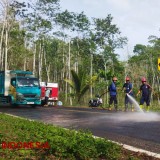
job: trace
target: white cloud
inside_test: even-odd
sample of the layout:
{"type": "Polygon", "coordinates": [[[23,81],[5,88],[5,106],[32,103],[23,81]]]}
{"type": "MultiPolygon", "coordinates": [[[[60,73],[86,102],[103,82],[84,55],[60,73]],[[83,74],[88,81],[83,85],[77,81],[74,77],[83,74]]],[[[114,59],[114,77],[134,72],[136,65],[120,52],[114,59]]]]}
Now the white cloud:
{"type": "MultiPolygon", "coordinates": [[[[134,46],[135,45],[139,43],[142,44],[147,45],[149,36],[152,35],[160,36],[159,27],[160,29],[160,22],[159,18],[160,12],[160,0],[61,0],[61,7],[64,9],[68,9],[69,11],[78,12],[78,13],[84,11],[85,14],[89,17],[94,17],[103,18],[110,14],[113,16],[113,22],[119,27],[121,32],[122,32],[122,36],[127,36],[129,40],[128,45],[128,49],[131,55],[134,46]]],[[[122,55],[120,59],[124,59],[125,57],[124,53],[128,51],[127,50],[126,47],[123,51],[124,58],[122,55]]]]}
{"type": "Polygon", "coordinates": [[[125,11],[129,9],[130,8],[130,4],[128,0],[122,0],[124,1],[120,0],[108,0],[106,1],[109,5],[110,3],[110,6],[114,8],[114,9],[123,10],[125,11]]]}

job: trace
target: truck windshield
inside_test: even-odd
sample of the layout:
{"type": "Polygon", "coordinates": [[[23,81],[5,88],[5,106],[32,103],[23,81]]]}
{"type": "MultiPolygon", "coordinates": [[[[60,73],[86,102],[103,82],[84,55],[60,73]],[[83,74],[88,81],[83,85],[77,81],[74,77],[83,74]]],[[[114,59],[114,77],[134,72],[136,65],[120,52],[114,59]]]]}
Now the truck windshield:
{"type": "Polygon", "coordinates": [[[35,87],[39,87],[39,80],[36,78],[19,78],[18,77],[17,82],[18,87],[31,87],[31,86],[35,87]]]}

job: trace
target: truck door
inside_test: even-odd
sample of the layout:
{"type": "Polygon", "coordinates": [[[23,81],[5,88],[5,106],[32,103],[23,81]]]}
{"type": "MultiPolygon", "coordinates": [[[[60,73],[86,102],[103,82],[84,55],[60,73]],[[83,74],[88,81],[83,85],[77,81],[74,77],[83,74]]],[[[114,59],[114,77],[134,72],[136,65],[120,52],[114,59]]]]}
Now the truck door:
{"type": "Polygon", "coordinates": [[[12,81],[11,82],[9,88],[9,95],[13,96],[15,100],[16,98],[16,79],[14,78],[10,80],[12,81]]]}

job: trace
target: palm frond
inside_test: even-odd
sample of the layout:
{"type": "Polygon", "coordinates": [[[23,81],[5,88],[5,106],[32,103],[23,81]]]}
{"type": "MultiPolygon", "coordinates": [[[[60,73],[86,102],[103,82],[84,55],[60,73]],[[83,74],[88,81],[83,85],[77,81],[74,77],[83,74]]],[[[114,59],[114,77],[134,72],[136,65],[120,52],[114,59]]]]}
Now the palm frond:
{"type": "Polygon", "coordinates": [[[68,79],[64,79],[64,81],[66,81],[73,89],[75,87],[73,81],[68,79]]]}
{"type": "Polygon", "coordinates": [[[81,87],[81,83],[79,77],[75,71],[73,70],[71,70],[72,78],[75,88],[76,92],[79,92],[81,87]]]}

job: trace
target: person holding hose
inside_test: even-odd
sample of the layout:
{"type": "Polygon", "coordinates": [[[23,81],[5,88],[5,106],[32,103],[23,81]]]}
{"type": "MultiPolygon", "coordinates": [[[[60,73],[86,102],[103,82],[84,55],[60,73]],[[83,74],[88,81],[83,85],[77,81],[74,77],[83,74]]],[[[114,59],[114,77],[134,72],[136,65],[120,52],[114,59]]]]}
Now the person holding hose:
{"type": "Polygon", "coordinates": [[[129,110],[128,109],[128,104],[132,105],[131,106],[131,111],[134,111],[131,100],[129,99],[128,95],[133,96],[132,85],[131,81],[130,83],[130,78],[128,77],[126,77],[125,81],[126,79],[126,81],[123,86],[122,90],[124,90],[125,94],[125,111],[129,110]]]}
{"type": "Polygon", "coordinates": [[[113,77],[112,80],[112,82],[109,87],[108,90],[110,94],[109,105],[109,110],[111,110],[111,106],[114,101],[114,107],[117,112],[118,107],[117,104],[117,88],[116,87],[117,77],[113,77]]]}
{"type": "Polygon", "coordinates": [[[143,109],[143,105],[145,101],[147,106],[147,107],[146,111],[149,112],[150,101],[150,97],[152,89],[152,87],[148,84],[146,82],[146,78],[144,77],[143,76],[141,80],[142,84],[143,85],[141,85],[139,90],[137,94],[137,97],[141,92],[140,106],[141,109],[143,109]]]}

